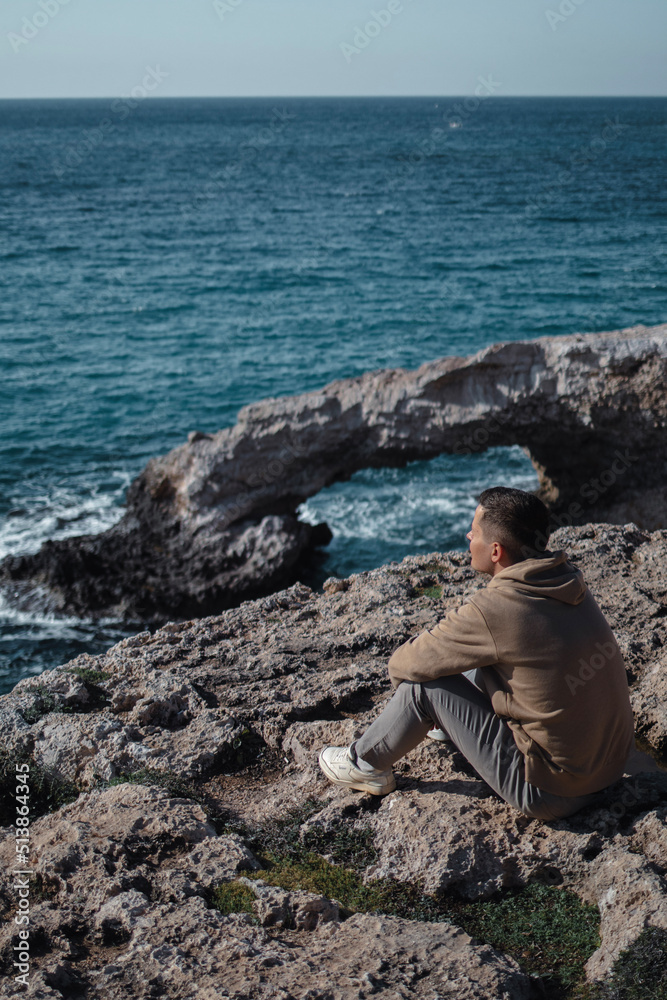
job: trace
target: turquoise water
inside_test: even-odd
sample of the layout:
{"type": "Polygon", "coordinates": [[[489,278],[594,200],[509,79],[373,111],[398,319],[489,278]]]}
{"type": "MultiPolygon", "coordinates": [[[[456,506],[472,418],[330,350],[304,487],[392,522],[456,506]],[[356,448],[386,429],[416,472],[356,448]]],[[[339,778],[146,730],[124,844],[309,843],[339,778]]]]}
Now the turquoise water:
{"type": "MultiPolygon", "coordinates": [[[[667,319],[665,154],[667,134],[667,101],[660,99],[489,99],[456,119],[451,99],[151,100],[122,117],[112,101],[0,101],[0,144],[3,164],[0,208],[2,424],[0,443],[0,554],[35,551],[44,539],[100,531],[120,518],[126,487],[150,457],[180,444],[191,429],[211,431],[233,424],[239,407],[262,397],[301,392],[377,367],[408,367],[448,354],[466,355],[499,341],[657,323],[667,319]]],[[[412,552],[465,546],[464,535],[480,489],[498,481],[531,488],[536,482],[530,463],[519,449],[413,464],[402,470],[367,470],[305,502],[306,520],[326,520],[335,532],[322,571],[344,575],[412,552]]],[[[128,631],[116,623],[63,622],[17,614],[4,603],[0,608],[0,689],[86,650],[99,652],[128,631]]]]}

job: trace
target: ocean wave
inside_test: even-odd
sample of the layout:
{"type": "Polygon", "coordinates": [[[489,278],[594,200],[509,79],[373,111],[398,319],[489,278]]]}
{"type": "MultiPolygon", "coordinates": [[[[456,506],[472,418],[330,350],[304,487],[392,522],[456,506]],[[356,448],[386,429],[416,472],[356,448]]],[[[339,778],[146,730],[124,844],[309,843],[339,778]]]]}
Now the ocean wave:
{"type": "Polygon", "coordinates": [[[118,619],[110,618],[91,619],[57,614],[45,611],[28,611],[14,607],[4,594],[0,590],[0,627],[8,626],[7,631],[0,632],[0,645],[15,641],[17,632],[35,642],[54,639],[81,639],[83,634],[88,634],[91,626],[96,630],[107,628],[121,628],[125,631],[124,627],[118,619]]]}
{"type": "Polygon", "coordinates": [[[127,636],[144,629],[141,625],[134,627],[109,619],[90,620],[52,614],[48,612],[24,611],[12,607],[0,591],[0,694],[10,691],[19,680],[38,675],[47,669],[69,662],[82,653],[93,655],[103,653],[110,647],[127,636]]]}
{"type": "Polygon", "coordinates": [[[131,475],[123,470],[112,474],[118,481],[117,488],[106,492],[96,484],[81,483],[76,485],[38,482],[24,484],[23,495],[16,493],[12,499],[13,505],[0,523],[0,559],[10,555],[35,553],[46,540],[58,540],[79,535],[94,534],[107,530],[120,520],[124,512],[119,503],[131,481],[131,475]]]}
{"type": "Polygon", "coordinates": [[[384,546],[393,545],[417,552],[426,547],[431,551],[436,543],[440,547],[466,549],[467,543],[465,537],[474,513],[479,493],[488,486],[500,484],[528,490],[537,489],[537,477],[530,461],[519,447],[499,448],[483,455],[469,457],[464,465],[457,456],[443,455],[429,462],[412,463],[404,469],[367,469],[356,473],[346,483],[336,483],[302,503],[297,511],[301,519],[313,525],[325,520],[334,535],[330,548],[338,558],[342,555],[354,561],[356,542],[374,542],[378,550],[374,557],[380,565],[384,546]]]}

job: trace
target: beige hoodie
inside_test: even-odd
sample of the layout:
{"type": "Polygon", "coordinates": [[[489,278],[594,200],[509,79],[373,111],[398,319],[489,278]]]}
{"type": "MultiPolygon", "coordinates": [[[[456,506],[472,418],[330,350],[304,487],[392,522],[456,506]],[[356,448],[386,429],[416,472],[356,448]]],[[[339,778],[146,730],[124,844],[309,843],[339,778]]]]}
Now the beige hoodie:
{"type": "Polygon", "coordinates": [[[563,796],[583,795],[602,789],[622,776],[625,762],[634,744],[634,726],[624,662],[613,633],[578,570],[568,563],[562,550],[519,562],[498,572],[483,589],[470,596],[459,609],[450,612],[435,627],[407,641],[394,652],[387,665],[394,688],[403,680],[420,682],[481,667],[495,713],[506,719],[525,758],[525,780],[546,791],[563,796]]]}

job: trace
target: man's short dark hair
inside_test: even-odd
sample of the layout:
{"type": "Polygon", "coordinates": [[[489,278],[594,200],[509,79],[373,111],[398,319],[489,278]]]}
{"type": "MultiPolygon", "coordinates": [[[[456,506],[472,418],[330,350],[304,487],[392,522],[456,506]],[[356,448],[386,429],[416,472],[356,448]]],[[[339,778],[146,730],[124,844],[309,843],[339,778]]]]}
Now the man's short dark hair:
{"type": "Polygon", "coordinates": [[[479,504],[482,509],[480,521],[485,538],[490,541],[498,541],[506,550],[511,559],[515,562],[539,555],[544,552],[547,546],[550,532],[549,513],[544,503],[534,494],[513,488],[498,486],[483,491],[479,497],[479,504]]]}

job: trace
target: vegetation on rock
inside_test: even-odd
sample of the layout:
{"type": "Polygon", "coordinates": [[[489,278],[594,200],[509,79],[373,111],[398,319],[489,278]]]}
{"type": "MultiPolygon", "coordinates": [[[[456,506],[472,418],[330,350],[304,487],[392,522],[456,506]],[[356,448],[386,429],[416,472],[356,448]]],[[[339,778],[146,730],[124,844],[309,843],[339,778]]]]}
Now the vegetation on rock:
{"type": "MultiPolygon", "coordinates": [[[[289,891],[306,891],[338,901],[343,918],[357,912],[374,912],[425,922],[451,921],[464,929],[472,937],[514,957],[525,972],[539,976],[546,995],[553,1000],[586,997],[582,966],[600,944],[598,908],[585,904],[570,890],[537,882],[529,883],[525,888],[506,891],[480,903],[464,900],[452,893],[438,898],[423,891],[422,885],[386,879],[364,880],[362,870],[373,862],[375,853],[370,828],[339,826],[327,832],[310,827],[300,836],[300,828],[321,805],[312,800],[285,818],[249,832],[236,828],[265,867],[247,876],[289,891]]],[[[251,892],[240,882],[217,887],[213,903],[224,912],[252,912],[251,892]]]]}
{"type": "Polygon", "coordinates": [[[0,826],[10,826],[16,817],[16,799],[17,791],[16,764],[27,764],[29,779],[28,815],[31,822],[37,818],[54,811],[77,798],[80,791],[75,782],[61,774],[57,769],[44,767],[38,764],[29,750],[24,747],[15,748],[11,750],[6,747],[0,747],[0,826]]]}

